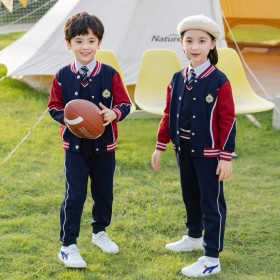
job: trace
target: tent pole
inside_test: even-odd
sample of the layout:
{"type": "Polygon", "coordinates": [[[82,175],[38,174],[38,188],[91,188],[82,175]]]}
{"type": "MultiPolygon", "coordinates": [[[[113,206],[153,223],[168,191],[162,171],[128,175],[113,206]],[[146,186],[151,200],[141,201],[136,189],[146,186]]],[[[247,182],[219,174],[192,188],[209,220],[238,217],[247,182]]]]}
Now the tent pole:
{"type": "MultiPolygon", "coordinates": [[[[256,82],[260,88],[264,93],[265,94],[267,99],[271,101],[273,101],[273,98],[269,96],[268,92],[265,89],[257,78],[252,71],[246,62],[243,56],[235,38],[231,29],[227,21],[223,11],[222,12],[222,16],[226,25],[228,29],[235,46],[239,54],[243,64],[246,68],[250,74],[256,82]]],[[[255,121],[253,121],[252,117],[254,118],[251,114],[249,118],[247,114],[248,119],[253,123],[256,125],[255,121]]],[[[279,109],[276,105],[274,109],[280,114],[280,107],[279,109]]],[[[259,126],[258,124],[257,126],[259,126]]]]}
{"type": "Polygon", "coordinates": [[[257,83],[261,90],[263,91],[266,96],[268,100],[272,100],[268,93],[259,81],[252,71],[249,67],[244,58],[239,47],[231,29],[227,21],[225,16],[224,15],[223,11],[222,10],[222,15],[226,25],[228,29],[232,39],[239,54],[243,63],[243,64],[246,68],[250,74],[254,79],[257,83]]]}
{"type": "Polygon", "coordinates": [[[48,111],[48,109],[46,109],[40,117],[33,126],[22,139],[9,154],[4,160],[3,159],[2,165],[7,161],[10,159],[10,158],[23,143],[30,135],[35,128],[39,123],[48,111]]]}

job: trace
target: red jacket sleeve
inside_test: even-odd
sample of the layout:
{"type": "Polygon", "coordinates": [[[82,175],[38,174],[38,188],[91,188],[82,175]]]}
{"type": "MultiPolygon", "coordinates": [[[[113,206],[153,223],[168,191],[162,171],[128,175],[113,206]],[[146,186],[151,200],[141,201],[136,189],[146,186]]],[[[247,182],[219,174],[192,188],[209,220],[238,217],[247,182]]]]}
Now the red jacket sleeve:
{"type": "Polygon", "coordinates": [[[166,145],[170,142],[169,127],[169,118],[170,110],[171,90],[171,85],[169,84],[167,88],[166,99],[166,105],[164,111],[164,115],[160,122],[158,130],[157,137],[156,149],[158,150],[165,151],[166,149],[166,145]]]}
{"type": "Polygon", "coordinates": [[[131,106],[131,102],[127,92],[123,84],[120,76],[118,72],[114,75],[112,83],[113,83],[113,89],[112,87],[113,95],[113,104],[112,108],[117,115],[117,117],[116,121],[121,121],[125,119],[126,117],[130,112],[131,106]]]}
{"type": "Polygon", "coordinates": [[[235,123],[235,112],[234,103],[231,86],[229,80],[219,89],[218,96],[218,106],[217,110],[218,114],[217,116],[218,120],[218,135],[220,154],[220,159],[225,160],[231,160],[232,156],[232,152],[234,151],[234,142],[236,130],[235,123]]]}
{"type": "Polygon", "coordinates": [[[48,109],[50,116],[58,122],[63,125],[65,125],[64,120],[64,105],[62,95],[61,86],[59,82],[58,81],[56,76],[54,76],[51,89],[50,91],[50,95],[48,103],[48,109]]]}

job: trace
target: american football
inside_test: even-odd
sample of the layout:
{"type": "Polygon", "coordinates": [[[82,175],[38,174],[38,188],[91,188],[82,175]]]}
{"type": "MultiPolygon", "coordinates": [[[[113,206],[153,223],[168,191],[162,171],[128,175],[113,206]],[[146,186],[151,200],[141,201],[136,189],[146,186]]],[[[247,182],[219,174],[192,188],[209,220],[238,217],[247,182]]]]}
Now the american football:
{"type": "Polygon", "coordinates": [[[100,108],[93,103],[89,101],[82,99],[77,99],[71,101],[67,103],[64,109],[64,120],[66,125],[72,133],[81,138],[90,139],[95,139],[101,136],[105,130],[103,118],[99,113],[101,111],[100,108]]]}

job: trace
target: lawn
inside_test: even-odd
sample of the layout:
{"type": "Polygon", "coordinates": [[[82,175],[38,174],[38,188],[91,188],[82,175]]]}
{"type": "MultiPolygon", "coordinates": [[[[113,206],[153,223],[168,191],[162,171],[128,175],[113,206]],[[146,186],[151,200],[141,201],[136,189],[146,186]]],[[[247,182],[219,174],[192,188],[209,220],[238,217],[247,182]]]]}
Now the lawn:
{"type": "Polygon", "coordinates": [[[1,34],[0,37],[0,50],[2,49],[13,42],[24,34],[24,32],[15,32],[13,33],[5,34],[1,34]]]}
{"type": "MultiPolygon", "coordinates": [[[[85,204],[78,246],[88,265],[87,269],[81,270],[67,269],[58,261],[57,254],[60,247],[59,234],[59,208],[64,195],[63,162],[63,152],[58,130],[58,125],[46,114],[36,128],[30,133],[30,130],[46,109],[48,94],[34,90],[21,81],[7,78],[0,82],[0,128],[1,132],[0,145],[0,159],[1,163],[26,134],[31,133],[28,138],[4,164],[0,165],[0,236],[1,240],[0,257],[0,279],[61,279],[164,280],[187,279],[180,274],[180,269],[200,257],[200,252],[182,253],[172,253],[164,249],[164,243],[176,240],[186,233],[184,225],[185,214],[180,192],[177,168],[171,146],[162,158],[160,171],[154,172],[150,165],[150,158],[155,146],[155,140],[159,119],[129,119],[119,124],[119,138],[117,152],[117,166],[115,176],[115,193],[112,225],[108,229],[108,234],[120,245],[120,253],[116,255],[106,255],[91,244],[91,202],[90,194],[85,204]]],[[[239,157],[233,161],[234,174],[225,184],[225,193],[228,211],[224,250],[221,254],[222,273],[209,279],[232,280],[280,280],[278,265],[280,261],[279,244],[280,235],[279,230],[280,215],[279,206],[279,184],[280,132],[272,128],[272,111],[254,114],[262,126],[257,128],[244,116],[237,116],[237,126],[236,151],[239,157]]],[[[0,73],[4,73],[3,67],[0,67],[0,73]]]]}

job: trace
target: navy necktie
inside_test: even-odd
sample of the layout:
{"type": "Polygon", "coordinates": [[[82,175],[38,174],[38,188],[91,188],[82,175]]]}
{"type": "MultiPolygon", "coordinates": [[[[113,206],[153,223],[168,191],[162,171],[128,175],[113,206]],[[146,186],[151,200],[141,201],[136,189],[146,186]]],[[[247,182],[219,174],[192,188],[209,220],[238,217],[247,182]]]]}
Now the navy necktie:
{"type": "Polygon", "coordinates": [[[88,79],[88,74],[87,76],[88,68],[86,66],[82,66],[80,69],[81,79],[83,82],[87,81],[88,79]]]}
{"type": "Polygon", "coordinates": [[[195,78],[196,75],[194,70],[192,68],[190,71],[190,78],[188,80],[186,87],[188,90],[191,90],[193,87],[192,83],[195,78]]]}
{"type": "Polygon", "coordinates": [[[192,68],[190,71],[190,77],[188,81],[188,84],[191,84],[193,81],[196,75],[194,70],[192,68]]]}

